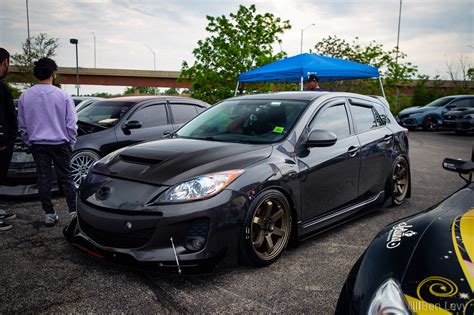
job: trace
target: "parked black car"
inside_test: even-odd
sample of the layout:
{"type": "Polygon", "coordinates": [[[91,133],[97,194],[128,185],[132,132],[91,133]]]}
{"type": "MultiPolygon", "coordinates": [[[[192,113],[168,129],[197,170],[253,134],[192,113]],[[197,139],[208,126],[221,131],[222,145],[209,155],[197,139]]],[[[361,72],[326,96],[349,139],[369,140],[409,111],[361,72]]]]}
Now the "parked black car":
{"type": "Polygon", "coordinates": [[[460,108],[449,112],[444,115],[444,122],[443,127],[448,129],[453,130],[457,133],[462,134],[466,134],[471,131],[474,131],[474,101],[472,107],[460,108]]]}
{"type": "MultiPolygon", "coordinates": [[[[78,140],[74,147],[71,165],[76,187],[78,187],[82,179],[87,173],[89,167],[96,161],[109,153],[122,147],[141,142],[160,139],[166,134],[174,132],[184,123],[209,107],[209,104],[191,98],[164,96],[136,96],[114,98],[95,102],[78,112],[78,140]]],[[[0,195],[9,196],[25,196],[37,194],[36,183],[36,170],[34,161],[26,146],[19,139],[16,144],[6,183],[0,187],[0,195]]]]}
{"type": "Polygon", "coordinates": [[[421,213],[402,219],[387,226],[379,233],[353,267],[341,292],[335,313],[347,315],[359,314],[474,314],[474,185],[472,181],[472,173],[474,169],[474,150],[472,161],[464,161],[456,159],[444,159],[443,168],[460,173],[466,181],[466,185],[440,203],[421,213]]]}
{"type": "Polygon", "coordinates": [[[64,232],[71,243],[96,257],[154,269],[162,267],[172,270],[209,271],[220,261],[232,264],[238,260],[256,266],[268,265],[278,259],[289,242],[295,242],[364,212],[388,199],[394,204],[399,204],[410,195],[410,175],[407,132],[397,124],[384,99],[347,93],[288,92],[275,94],[255,95],[228,99],[212,107],[182,127],[172,138],[128,147],[107,156],[95,164],[81,187],[78,200],[78,216],[64,232]]]}

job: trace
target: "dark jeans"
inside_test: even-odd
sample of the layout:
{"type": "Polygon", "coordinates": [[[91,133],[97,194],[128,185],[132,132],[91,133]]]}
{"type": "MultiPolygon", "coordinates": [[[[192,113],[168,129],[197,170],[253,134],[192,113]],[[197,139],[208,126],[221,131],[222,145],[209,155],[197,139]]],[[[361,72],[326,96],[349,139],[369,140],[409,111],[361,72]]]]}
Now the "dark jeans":
{"type": "Polygon", "coordinates": [[[64,144],[56,145],[32,144],[31,151],[36,164],[38,178],[37,180],[38,190],[43,209],[46,214],[55,212],[52,202],[51,184],[52,180],[52,162],[54,163],[54,167],[57,175],[57,183],[64,193],[68,207],[70,212],[76,211],[76,191],[74,186],[70,168],[71,154],[71,148],[69,144],[65,143],[64,144]]]}
{"type": "Polygon", "coordinates": [[[0,185],[1,185],[7,176],[7,174],[10,164],[13,152],[14,147],[14,143],[12,142],[6,146],[6,148],[0,151],[0,185]]]}

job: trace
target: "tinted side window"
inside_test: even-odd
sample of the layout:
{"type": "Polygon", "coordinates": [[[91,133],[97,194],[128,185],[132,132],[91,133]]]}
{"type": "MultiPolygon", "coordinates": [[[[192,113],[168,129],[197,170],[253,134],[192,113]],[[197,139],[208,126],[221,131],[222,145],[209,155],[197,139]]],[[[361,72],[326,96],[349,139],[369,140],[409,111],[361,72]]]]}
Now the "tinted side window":
{"type": "Polygon", "coordinates": [[[351,105],[351,110],[353,117],[354,122],[356,126],[358,133],[361,133],[378,127],[380,124],[372,108],[372,107],[367,106],[355,105],[351,105]]]}
{"type": "Polygon", "coordinates": [[[198,114],[197,110],[196,110],[195,106],[191,105],[182,105],[172,104],[170,105],[173,115],[174,121],[176,124],[180,124],[188,122],[190,120],[198,114]]]}
{"type": "Polygon", "coordinates": [[[469,99],[462,99],[460,100],[456,100],[452,102],[449,104],[447,105],[450,107],[462,108],[463,107],[470,107],[470,103],[469,99]]]}
{"type": "Polygon", "coordinates": [[[350,132],[348,118],[346,110],[344,104],[338,104],[325,109],[322,113],[317,116],[313,129],[319,129],[326,130],[334,132],[339,139],[341,139],[349,136],[350,132]]]}
{"type": "Polygon", "coordinates": [[[136,120],[142,122],[142,128],[160,126],[168,124],[167,119],[166,109],[164,105],[152,105],[140,109],[134,113],[132,115],[128,120],[136,120]]]}
{"type": "Polygon", "coordinates": [[[390,123],[390,121],[386,114],[385,109],[382,105],[375,103],[373,103],[373,108],[375,116],[379,126],[385,125],[388,123],[390,123]]]}

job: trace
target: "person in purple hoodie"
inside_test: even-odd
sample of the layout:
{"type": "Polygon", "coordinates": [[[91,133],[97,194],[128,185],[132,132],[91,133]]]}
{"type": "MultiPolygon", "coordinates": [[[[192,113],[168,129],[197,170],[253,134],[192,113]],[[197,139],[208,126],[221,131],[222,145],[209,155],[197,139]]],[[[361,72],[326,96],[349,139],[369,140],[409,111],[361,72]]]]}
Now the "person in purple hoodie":
{"type": "Polygon", "coordinates": [[[49,58],[42,58],[35,62],[34,71],[34,76],[38,79],[38,83],[22,93],[18,105],[18,120],[20,133],[23,141],[30,148],[37,167],[37,181],[39,195],[45,215],[45,226],[52,226],[58,222],[59,218],[53,206],[51,189],[52,175],[52,161],[57,175],[57,181],[64,192],[71,219],[76,215],[76,193],[73,183],[70,166],[72,148],[76,141],[77,133],[77,116],[72,98],[65,92],[53,85],[53,80],[56,75],[57,67],[55,61],[49,58]]]}

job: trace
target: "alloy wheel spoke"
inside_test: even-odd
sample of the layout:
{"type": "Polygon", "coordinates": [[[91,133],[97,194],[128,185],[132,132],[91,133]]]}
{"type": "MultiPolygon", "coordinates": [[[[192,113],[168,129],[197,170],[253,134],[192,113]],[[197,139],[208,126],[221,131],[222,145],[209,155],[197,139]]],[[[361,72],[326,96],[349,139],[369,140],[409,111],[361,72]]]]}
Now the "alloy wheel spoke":
{"type": "Polygon", "coordinates": [[[265,214],[264,214],[267,218],[271,216],[271,212],[273,207],[273,203],[269,200],[265,202],[265,214]]]}
{"type": "Polygon", "coordinates": [[[274,247],[273,241],[271,237],[271,234],[269,234],[265,236],[265,241],[267,248],[267,254],[269,254],[273,251],[274,247]]]}
{"type": "Polygon", "coordinates": [[[282,237],[285,235],[285,231],[279,228],[275,227],[274,228],[272,234],[277,236],[281,238],[282,237]]]}
{"type": "Polygon", "coordinates": [[[255,216],[253,220],[253,223],[258,225],[259,227],[263,227],[263,219],[260,217],[255,216]]]}
{"type": "Polygon", "coordinates": [[[284,211],[281,207],[278,207],[278,211],[275,213],[270,217],[273,222],[276,222],[283,217],[284,211]]]}
{"type": "Polygon", "coordinates": [[[256,240],[252,242],[255,248],[257,248],[261,247],[265,239],[264,235],[264,231],[263,230],[259,230],[256,240]]]}

